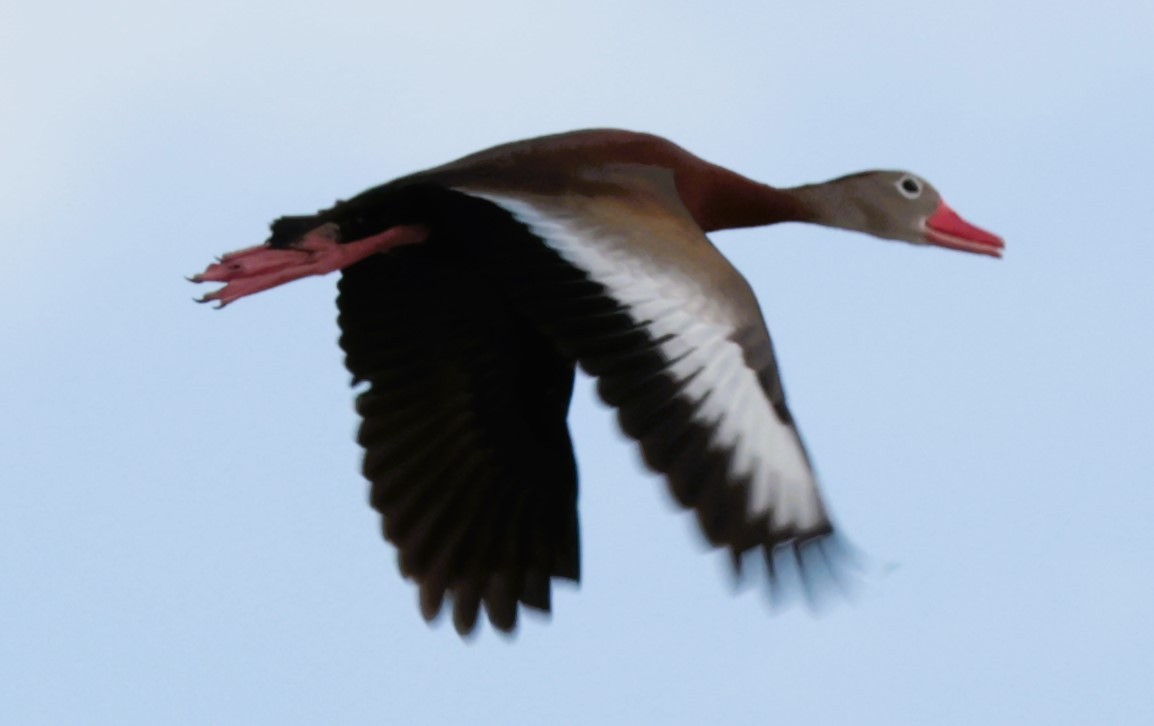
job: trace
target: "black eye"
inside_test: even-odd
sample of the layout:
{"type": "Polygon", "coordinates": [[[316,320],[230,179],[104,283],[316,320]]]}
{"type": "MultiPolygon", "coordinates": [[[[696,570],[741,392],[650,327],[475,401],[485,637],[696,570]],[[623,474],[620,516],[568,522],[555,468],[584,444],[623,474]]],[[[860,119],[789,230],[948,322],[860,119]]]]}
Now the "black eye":
{"type": "Polygon", "coordinates": [[[921,195],[922,189],[922,185],[916,178],[909,176],[904,176],[897,184],[898,189],[903,195],[910,199],[914,199],[921,195]]]}

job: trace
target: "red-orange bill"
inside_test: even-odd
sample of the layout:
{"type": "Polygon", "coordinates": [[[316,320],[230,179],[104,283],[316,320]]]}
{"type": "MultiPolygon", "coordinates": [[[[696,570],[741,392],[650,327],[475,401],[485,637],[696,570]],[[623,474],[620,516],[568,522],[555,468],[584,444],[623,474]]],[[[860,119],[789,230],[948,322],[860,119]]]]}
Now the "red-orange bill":
{"type": "Polygon", "coordinates": [[[945,203],[941,202],[933,214],[925,220],[926,236],[930,243],[946,248],[998,257],[1001,257],[1004,249],[1004,242],[1000,237],[975,226],[965,221],[945,203]]]}

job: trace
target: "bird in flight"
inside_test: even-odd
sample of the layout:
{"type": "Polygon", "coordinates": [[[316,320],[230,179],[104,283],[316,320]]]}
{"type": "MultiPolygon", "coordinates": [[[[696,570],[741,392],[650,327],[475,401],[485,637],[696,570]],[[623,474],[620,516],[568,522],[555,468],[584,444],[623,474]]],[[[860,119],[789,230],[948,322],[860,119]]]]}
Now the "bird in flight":
{"type": "Polygon", "coordinates": [[[339,272],[340,343],[355,383],[369,384],[357,399],[364,470],[385,537],[397,547],[400,571],[418,585],[421,613],[431,622],[450,599],[455,628],[463,635],[473,632],[482,608],[496,630],[513,631],[521,607],[550,612],[553,579],[580,580],[577,468],[566,419],[577,365],[589,375],[650,468],[664,476],[678,504],[693,510],[708,542],[728,550],[739,573],[746,555],[761,554],[773,580],[776,559],[817,551],[834,542],[834,530],[787,402],[769,334],[751,286],[708,239],[707,232],[795,221],[846,229],[882,238],[1001,257],[1003,240],[962,220],[924,178],[902,171],[868,171],[796,188],[774,188],[712,164],[655,135],[605,129],[570,132],[504,144],[378,186],[315,214],[279,218],[265,244],[224,255],[191,280],[225,284],[199,300],[223,305],[306,276],[339,272]]]}

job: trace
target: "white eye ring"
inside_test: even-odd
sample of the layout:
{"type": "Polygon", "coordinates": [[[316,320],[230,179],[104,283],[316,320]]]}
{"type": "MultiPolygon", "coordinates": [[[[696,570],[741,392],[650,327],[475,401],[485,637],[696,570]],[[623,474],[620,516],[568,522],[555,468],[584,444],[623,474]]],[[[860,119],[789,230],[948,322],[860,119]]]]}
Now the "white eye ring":
{"type": "Polygon", "coordinates": [[[905,197],[909,199],[917,199],[921,194],[923,190],[923,183],[913,176],[905,175],[894,184],[899,192],[905,197]]]}

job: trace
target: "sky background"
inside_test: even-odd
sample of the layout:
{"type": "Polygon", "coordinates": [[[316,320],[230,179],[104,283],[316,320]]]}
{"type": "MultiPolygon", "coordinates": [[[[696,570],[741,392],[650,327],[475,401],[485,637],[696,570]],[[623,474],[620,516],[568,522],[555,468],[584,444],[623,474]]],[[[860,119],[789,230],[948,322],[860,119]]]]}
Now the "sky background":
{"type": "Polygon", "coordinates": [[[1150,173],[1154,163],[1154,3],[848,2],[533,2],[129,2],[9,4],[0,21],[0,701],[4,724],[936,724],[1154,724],[1154,444],[1154,231],[1150,173]],[[487,629],[463,644],[448,623],[426,628],[368,503],[353,434],[357,423],[336,340],[335,278],[305,280],[215,312],[189,302],[197,290],[183,280],[219,253],[263,241],[271,218],[316,210],[389,178],[507,140],[596,125],[662,133],[700,155],[772,184],[795,185],[868,168],[908,168],[930,179],[962,216],[1007,238],[1004,261],[796,226],[723,233],[714,238],[754,285],[775,337],[788,393],[842,531],[869,559],[855,596],[816,615],[796,606],[773,615],[757,585],[735,594],[722,556],[706,553],[688,515],[678,513],[583,380],[571,418],[582,472],[583,585],[556,592],[554,619],[528,618],[512,640],[487,629]]]}

